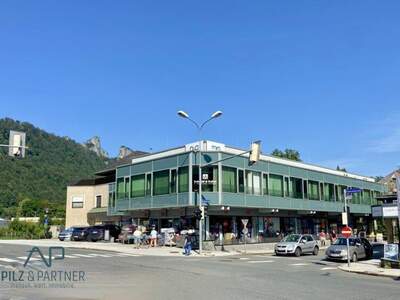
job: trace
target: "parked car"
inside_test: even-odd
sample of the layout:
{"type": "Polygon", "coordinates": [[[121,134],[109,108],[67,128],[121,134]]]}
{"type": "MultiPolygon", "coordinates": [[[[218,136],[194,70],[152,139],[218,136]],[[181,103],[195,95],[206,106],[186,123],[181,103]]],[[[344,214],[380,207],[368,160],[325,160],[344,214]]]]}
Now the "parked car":
{"type": "Polygon", "coordinates": [[[121,229],[121,233],[118,236],[118,241],[125,244],[133,242],[133,232],[135,231],[136,227],[136,225],[130,224],[126,224],[128,225],[124,225],[121,229]]]}
{"type": "Polygon", "coordinates": [[[361,242],[365,249],[367,259],[371,259],[373,256],[373,247],[370,242],[366,238],[362,237],[360,237],[361,242]]]}
{"type": "MultiPolygon", "coordinates": [[[[346,238],[340,236],[326,251],[326,255],[327,259],[338,260],[347,260],[347,243],[346,238]]],[[[351,261],[355,262],[359,259],[368,258],[368,253],[370,250],[366,250],[365,243],[362,239],[354,237],[349,237],[349,254],[351,261]]],[[[372,246],[371,248],[371,254],[372,256],[372,246]]]]}
{"type": "Polygon", "coordinates": [[[97,225],[89,227],[87,236],[87,240],[90,241],[95,242],[100,240],[104,240],[105,235],[105,231],[108,230],[110,235],[110,239],[112,237],[116,240],[121,232],[121,228],[119,226],[112,224],[106,224],[102,225],[97,225]]]}
{"type": "Polygon", "coordinates": [[[71,239],[73,241],[84,241],[87,239],[88,231],[88,227],[73,227],[73,229],[71,239]]]}
{"type": "Polygon", "coordinates": [[[303,234],[291,234],[285,237],[285,238],[275,245],[275,255],[292,255],[299,256],[305,253],[310,253],[314,255],[318,255],[319,249],[318,245],[315,239],[311,235],[307,234],[301,235],[303,234]]]}
{"type": "Polygon", "coordinates": [[[73,231],[73,227],[69,227],[71,228],[67,228],[63,230],[59,233],[58,238],[60,241],[69,240],[71,240],[72,233],[73,231]]]}

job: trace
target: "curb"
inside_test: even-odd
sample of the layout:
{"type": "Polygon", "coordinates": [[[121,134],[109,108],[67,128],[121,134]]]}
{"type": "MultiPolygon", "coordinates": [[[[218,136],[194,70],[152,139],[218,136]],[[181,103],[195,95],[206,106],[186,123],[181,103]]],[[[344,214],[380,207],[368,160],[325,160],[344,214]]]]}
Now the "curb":
{"type": "Polygon", "coordinates": [[[396,275],[392,275],[378,272],[364,271],[359,270],[355,270],[347,269],[349,268],[342,266],[340,266],[337,268],[345,272],[351,273],[364,274],[364,275],[377,276],[391,278],[396,279],[400,279],[400,276],[396,275]]]}

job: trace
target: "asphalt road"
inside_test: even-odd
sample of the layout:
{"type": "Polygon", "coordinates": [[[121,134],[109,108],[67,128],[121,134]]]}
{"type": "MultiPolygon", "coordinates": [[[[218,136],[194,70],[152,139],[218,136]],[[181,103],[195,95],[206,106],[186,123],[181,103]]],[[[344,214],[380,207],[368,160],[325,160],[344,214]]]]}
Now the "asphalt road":
{"type": "MultiPolygon", "coordinates": [[[[29,247],[13,245],[0,245],[0,276],[8,276],[0,282],[0,299],[118,299],[170,299],[347,299],[398,299],[400,292],[400,282],[392,279],[347,273],[337,269],[337,263],[324,261],[322,253],[318,256],[286,257],[277,257],[270,255],[256,255],[224,257],[160,257],[123,255],[111,252],[74,249],[65,249],[65,260],[54,260],[51,268],[47,268],[41,260],[30,261],[26,267],[23,266],[29,247]],[[50,287],[51,281],[34,288],[26,285],[11,286],[14,282],[8,282],[10,272],[21,272],[42,275],[50,271],[85,271],[85,281],[60,288],[50,287]]],[[[40,248],[47,254],[47,248],[40,248]]]]}

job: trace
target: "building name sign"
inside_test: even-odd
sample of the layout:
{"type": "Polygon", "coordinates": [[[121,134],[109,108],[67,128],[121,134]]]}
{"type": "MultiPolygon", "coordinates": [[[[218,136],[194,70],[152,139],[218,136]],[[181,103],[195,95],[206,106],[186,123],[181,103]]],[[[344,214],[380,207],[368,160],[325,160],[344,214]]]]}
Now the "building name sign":
{"type": "Polygon", "coordinates": [[[201,151],[209,152],[218,151],[224,151],[225,149],[225,145],[221,143],[212,142],[208,141],[201,141],[203,142],[198,142],[192,143],[185,145],[185,150],[188,151],[192,151],[196,152],[200,150],[200,145],[201,147],[201,151]]]}
{"type": "Polygon", "coordinates": [[[396,206],[390,206],[388,207],[382,207],[383,213],[383,217],[398,217],[398,211],[396,206]]]}

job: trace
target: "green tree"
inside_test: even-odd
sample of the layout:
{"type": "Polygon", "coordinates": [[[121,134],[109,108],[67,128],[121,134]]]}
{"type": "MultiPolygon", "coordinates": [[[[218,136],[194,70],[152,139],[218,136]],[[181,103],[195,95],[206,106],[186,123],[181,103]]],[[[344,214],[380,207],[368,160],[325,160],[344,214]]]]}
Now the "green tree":
{"type": "Polygon", "coordinates": [[[341,168],[338,164],[336,170],[344,172],[347,172],[346,168],[341,168]]]}
{"type": "Polygon", "coordinates": [[[276,149],[272,151],[271,155],[278,157],[296,161],[301,161],[300,155],[299,151],[292,149],[285,149],[284,151],[278,150],[280,149],[276,149]]]}

